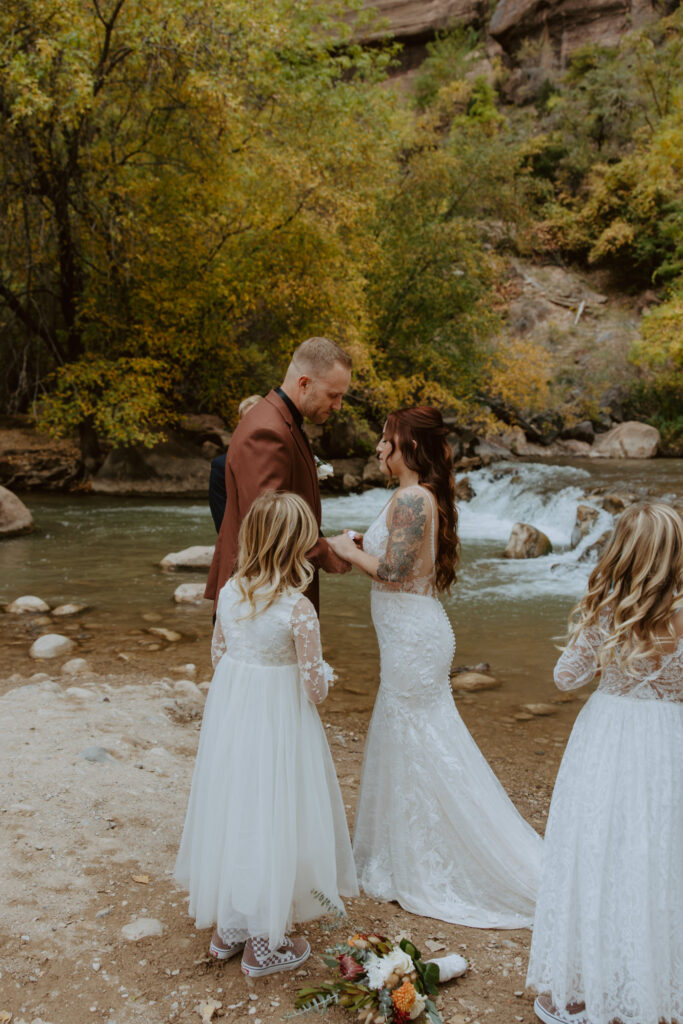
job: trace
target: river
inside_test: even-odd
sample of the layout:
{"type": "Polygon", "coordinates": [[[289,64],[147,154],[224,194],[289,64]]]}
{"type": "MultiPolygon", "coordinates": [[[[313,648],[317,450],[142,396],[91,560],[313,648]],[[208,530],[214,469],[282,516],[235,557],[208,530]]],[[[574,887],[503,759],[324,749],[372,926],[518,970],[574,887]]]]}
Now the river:
{"type": "MultiPolygon", "coordinates": [[[[547,697],[557,652],[554,639],[562,634],[570,610],[585,586],[592,563],[579,561],[583,552],[614,520],[602,508],[592,530],[574,551],[569,545],[578,505],[594,487],[668,497],[682,493],[683,460],[621,461],[585,460],[559,465],[540,463],[499,463],[469,475],[476,497],[459,505],[462,564],[453,594],[443,599],[457,638],[456,664],[474,665],[486,660],[518,701],[547,697]],[[528,522],[546,532],[553,544],[553,554],[533,560],[507,560],[500,557],[515,521],[528,522]]],[[[116,634],[140,625],[142,614],[162,612],[164,626],[209,634],[210,624],[205,610],[174,606],[171,595],[179,582],[203,579],[203,573],[163,573],[157,564],[165,554],[196,544],[211,544],[216,539],[207,505],[195,501],[123,499],[82,496],[27,495],[25,499],[35,517],[37,532],[0,543],[0,601],[8,602],[22,594],[38,594],[52,605],[69,601],[89,605],[98,619],[116,634]]],[[[341,687],[334,695],[335,703],[370,704],[377,682],[378,652],[369,616],[369,582],[356,572],[340,577],[322,577],[322,626],[327,658],[333,665],[345,665],[341,687]]],[[[364,530],[387,500],[386,490],[374,489],[361,494],[323,499],[323,526],[327,533],[346,527],[364,530]]]]}

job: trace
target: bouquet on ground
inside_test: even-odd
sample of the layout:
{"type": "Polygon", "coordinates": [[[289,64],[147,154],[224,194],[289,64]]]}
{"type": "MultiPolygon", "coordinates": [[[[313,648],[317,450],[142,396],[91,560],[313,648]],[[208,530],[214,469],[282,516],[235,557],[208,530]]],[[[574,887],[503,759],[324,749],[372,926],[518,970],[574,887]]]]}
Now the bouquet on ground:
{"type": "Polygon", "coordinates": [[[442,1020],[431,997],[436,994],[438,982],[463,974],[467,967],[467,961],[456,955],[433,961],[423,961],[420,953],[408,939],[403,938],[396,944],[376,933],[364,934],[357,933],[349,937],[346,941],[328,950],[322,961],[339,973],[338,978],[315,987],[303,988],[298,992],[295,1005],[300,1013],[324,1010],[327,1006],[338,1005],[358,1013],[359,1024],[403,1024],[417,1020],[424,1013],[433,1024],[442,1024],[442,1020]]]}

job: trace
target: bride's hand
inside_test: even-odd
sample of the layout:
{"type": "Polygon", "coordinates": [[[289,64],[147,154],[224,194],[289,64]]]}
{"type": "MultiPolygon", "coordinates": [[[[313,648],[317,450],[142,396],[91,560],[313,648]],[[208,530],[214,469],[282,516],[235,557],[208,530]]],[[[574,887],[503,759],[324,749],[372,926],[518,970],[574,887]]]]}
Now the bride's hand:
{"type": "MultiPolygon", "coordinates": [[[[356,537],[353,538],[348,532],[326,539],[336,554],[348,561],[353,562],[357,553],[359,546],[356,541],[356,537]]],[[[355,535],[359,537],[362,545],[362,536],[355,535]]]]}

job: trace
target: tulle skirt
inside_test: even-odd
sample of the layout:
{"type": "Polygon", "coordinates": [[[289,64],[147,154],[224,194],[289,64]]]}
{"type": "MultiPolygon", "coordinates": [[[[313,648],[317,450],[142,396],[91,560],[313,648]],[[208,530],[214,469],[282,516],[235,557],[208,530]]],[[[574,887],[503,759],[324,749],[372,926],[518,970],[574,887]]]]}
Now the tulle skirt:
{"type": "Polygon", "coordinates": [[[607,1024],[615,1018],[625,1024],[657,1024],[661,1020],[683,1022],[683,810],[680,799],[683,780],[683,704],[616,696],[594,692],[577,719],[557,776],[546,832],[543,868],[535,919],[527,983],[541,992],[549,992],[560,1011],[570,1002],[586,1002],[586,1019],[592,1024],[607,1024]]]}
{"type": "Polygon", "coordinates": [[[268,938],[272,947],[280,943],[293,923],[319,917],[326,912],[314,892],[322,893],[331,903],[341,906],[340,894],[355,895],[358,890],[343,802],[323,727],[316,709],[302,692],[297,665],[276,667],[244,664],[224,655],[218,663],[205,707],[187,814],[174,874],[176,879],[190,891],[189,911],[199,929],[216,924],[220,935],[232,930],[268,938]]]}
{"type": "Polygon", "coordinates": [[[381,682],[368,735],[357,810],[354,849],[361,888],[378,899],[396,900],[411,913],[460,924],[485,928],[518,928],[531,926],[540,868],[542,841],[515,808],[462,721],[453,700],[449,679],[454,643],[450,623],[439,601],[428,596],[372,591],[372,613],[380,644],[381,682]]]}

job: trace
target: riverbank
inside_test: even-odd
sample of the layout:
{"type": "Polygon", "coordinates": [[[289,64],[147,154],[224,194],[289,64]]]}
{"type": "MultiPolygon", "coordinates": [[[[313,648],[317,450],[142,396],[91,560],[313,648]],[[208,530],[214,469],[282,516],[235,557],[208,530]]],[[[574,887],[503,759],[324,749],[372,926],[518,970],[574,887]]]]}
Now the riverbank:
{"type": "MultiPolygon", "coordinates": [[[[38,665],[14,648],[13,672],[3,678],[0,714],[6,768],[0,777],[0,805],[4,807],[0,875],[6,896],[1,935],[0,1013],[13,1014],[13,1020],[48,1024],[199,1022],[198,1006],[211,998],[222,1005],[215,1015],[235,1024],[278,1021],[292,1009],[296,988],[326,976],[327,970],[314,955],[301,972],[250,982],[239,971],[239,958],[221,967],[206,959],[208,933],[195,931],[171,874],[185,810],[209,672],[207,645],[203,643],[193,672],[184,660],[190,650],[179,645],[155,652],[134,667],[119,662],[121,638],[111,636],[93,652],[79,644],[79,655],[88,654],[93,668],[73,677],[60,671],[65,659],[38,665]],[[129,942],[121,930],[132,921],[149,918],[160,923],[162,934],[129,942]]],[[[442,1016],[450,1024],[533,1022],[532,996],[523,991],[530,933],[475,930],[414,917],[397,906],[363,898],[349,901],[348,912],[355,923],[393,936],[404,930],[426,951],[455,950],[467,956],[472,966],[465,977],[444,987],[439,998],[442,1016]]],[[[504,689],[456,697],[463,718],[521,813],[542,833],[558,764],[581,701],[557,702],[554,714],[514,720],[515,707],[504,689]]],[[[370,712],[337,709],[331,700],[321,707],[351,826],[370,712]]],[[[317,923],[307,929],[315,954],[320,954],[330,939],[317,923]]],[[[342,1011],[333,1011],[328,1019],[343,1021],[342,1011]]]]}

